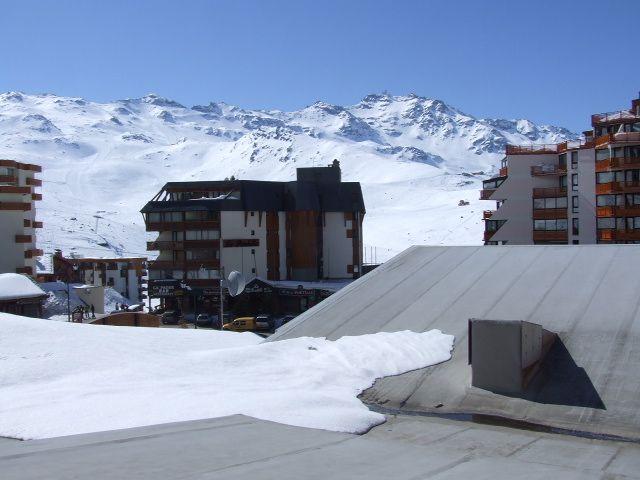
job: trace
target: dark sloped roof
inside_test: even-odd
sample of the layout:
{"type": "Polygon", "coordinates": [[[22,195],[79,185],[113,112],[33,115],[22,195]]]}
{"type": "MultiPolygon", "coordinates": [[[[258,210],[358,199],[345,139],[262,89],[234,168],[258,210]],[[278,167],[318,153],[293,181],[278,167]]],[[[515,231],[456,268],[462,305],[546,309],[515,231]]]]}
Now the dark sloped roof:
{"type": "Polygon", "coordinates": [[[162,189],[166,191],[177,190],[183,191],[188,189],[197,192],[227,189],[240,191],[240,199],[227,198],[219,199],[172,201],[149,201],[140,212],[144,213],[181,210],[224,211],[293,211],[310,210],[334,212],[348,212],[355,211],[366,212],[360,184],[356,182],[328,183],[300,182],[275,182],[244,180],[229,181],[199,182],[168,182],[162,189]]]}

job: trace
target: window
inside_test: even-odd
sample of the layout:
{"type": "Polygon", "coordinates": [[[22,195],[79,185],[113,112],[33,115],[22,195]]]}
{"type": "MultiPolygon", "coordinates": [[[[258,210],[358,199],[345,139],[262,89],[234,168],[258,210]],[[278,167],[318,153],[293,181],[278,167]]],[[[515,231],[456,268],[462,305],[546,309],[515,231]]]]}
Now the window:
{"type": "Polygon", "coordinates": [[[626,170],[625,173],[625,181],[628,183],[639,182],[640,180],[640,170],[636,169],[634,170],[626,170]]]}
{"type": "Polygon", "coordinates": [[[199,269],[195,270],[187,270],[187,279],[215,279],[219,278],[219,271],[214,269],[199,269]]]}
{"type": "Polygon", "coordinates": [[[498,179],[494,179],[483,181],[483,189],[488,190],[492,189],[496,189],[504,182],[504,178],[496,178],[498,179]]]}
{"type": "Polygon", "coordinates": [[[576,239],[572,240],[572,244],[574,245],[578,245],[579,244],[579,240],[574,240],[576,239]]]}
{"type": "Polygon", "coordinates": [[[572,174],[571,177],[572,185],[572,189],[573,191],[577,191],[578,189],[578,174],[572,174]]]}
{"type": "Polygon", "coordinates": [[[485,231],[489,232],[493,232],[498,230],[506,221],[507,220],[486,220],[485,223],[485,231]]]}
{"type": "MultiPolygon", "coordinates": [[[[620,194],[616,195],[596,195],[596,203],[598,207],[611,206],[622,206],[624,203],[624,196],[620,194]]],[[[627,196],[633,196],[632,194],[627,196]]],[[[640,201],[640,195],[639,198],[640,201]]]]}
{"type": "Polygon", "coordinates": [[[255,235],[255,231],[253,230],[251,230],[251,235],[254,236],[255,235]]]}
{"type": "Polygon", "coordinates": [[[571,152],[571,168],[575,170],[576,169],[578,168],[578,152],[574,152],[571,152]]]}
{"type": "Polygon", "coordinates": [[[219,230],[187,230],[185,234],[185,240],[213,240],[219,238],[219,230]]]}
{"type": "Polygon", "coordinates": [[[534,220],[534,230],[539,231],[567,231],[567,219],[554,219],[552,220],[534,220]]]}
{"type": "Polygon", "coordinates": [[[255,255],[255,249],[252,248],[251,250],[251,254],[254,255],[255,255]]]}
{"type": "Polygon", "coordinates": [[[255,214],[254,210],[253,212],[252,210],[250,213],[250,217],[251,215],[253,217],[255,214]]]}
{"type": "Polygon", "coordinates": [[[208,260],[217,259],[218,249],[212,249],[206,248],[208,249],[202,249],[186,250],[186,260],[208,260]]]}
{"type": "Polygon", "coordinates": [[[579,209],[579,197],[577,196],[572,196],[572,211],[573,213],[577,213],[579,209]]]}
{"type": "Polygon", "coordinates": [[[533,199],[533,209],[546,209],[567,208],[567,197],[552,197],[548,198],[537,198],[533,199]]]}
{"type": "Polygon", "coordinates": [[[597,218],[597,228],[600,229],[614,229],[615,227],[616,221],[615,223],[615,218],[611,217],[599,217],[601,218],[597,218]]]}
{"type": "Polygon", "coordinates": [[[172,241],[177,242],[175,241],[180,241],[184,240],[184,232],[180,231],[173,231],[172,233],[171,231],[172,241]]]}
{"type": "Polygon", "coordinates": [[[627,225],[627,229],[630,230],[640,229],[640,217],[629,217],[627,218],[626,219],[627,225]]]}
{"type": "Polygon", "coordinates": [[[615,172],[602,172],[596,173],[596,183],[599,184],[615,182],[619,182],[623,181],[624,177],[623,172],[619,171],[615,172]]]}
{"type": "Polygon", "coordinates": [[[640,205],[640,194],[626,194],[626,205],[630,206],[639,205],[640,205]]]}
{"type": "Polygon", "coordinates": [[[566,188],[567,186],[567,176],[565,175],[561,176],[560,176],[559,180],[559,184],[561,188],[566,188]]]}
{"type": "Polygon", "coordinates": [[[566,169],[567,163],[567,154],[565,153],[561,154],[560,154],[558,158],[559,166],[560,168],[565,169],[566,169]]]}
{"type": "Polygon", "coordinates": [[[175,279],[183,279],[184,271],[182,270],[174,270],[170,273],[172,273],[172,278],[175,279]]]}
{"type": "Polygon", "coordinates": [[[603,160],[610,158],[610,151],[607,147],[606,149],[600,149],[596,150],[596,161],[603,160]]]}
{"type": "Polygon", "coordinates": [[[573,218],[572,221],[572,231],[573,235],[579,235],[579,219],[577,218],[573,218]]]}

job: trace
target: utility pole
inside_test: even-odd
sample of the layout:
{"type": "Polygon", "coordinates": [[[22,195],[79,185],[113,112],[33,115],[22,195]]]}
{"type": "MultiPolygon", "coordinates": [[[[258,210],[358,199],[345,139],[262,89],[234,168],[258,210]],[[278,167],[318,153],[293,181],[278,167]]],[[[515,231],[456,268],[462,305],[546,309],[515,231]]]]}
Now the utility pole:
{"type": "Polygon", "coordinates": [[[223,291],[224,269],[222,261],[223,259],[222,250],[223,252],[223,244],[222,231],[220,227],[219,250],[219,314],[220,330],[224,329],[223,328],[224,318],[223,291]]]}

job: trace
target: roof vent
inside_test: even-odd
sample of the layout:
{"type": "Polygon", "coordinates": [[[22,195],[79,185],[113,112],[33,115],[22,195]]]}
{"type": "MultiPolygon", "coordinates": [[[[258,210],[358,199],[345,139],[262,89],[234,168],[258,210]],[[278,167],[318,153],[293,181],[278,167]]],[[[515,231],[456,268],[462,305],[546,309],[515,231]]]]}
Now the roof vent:
{"type": "Polygon", "coordinates": [[[538,371],[541,362],[556,339],[556,334],[543,329],[541,325],[525,321],[510,321],[469,319],[469,363],[472,367],[472,386],[499,393],[514,394],[523,393],[528,384],[538,371]]]}

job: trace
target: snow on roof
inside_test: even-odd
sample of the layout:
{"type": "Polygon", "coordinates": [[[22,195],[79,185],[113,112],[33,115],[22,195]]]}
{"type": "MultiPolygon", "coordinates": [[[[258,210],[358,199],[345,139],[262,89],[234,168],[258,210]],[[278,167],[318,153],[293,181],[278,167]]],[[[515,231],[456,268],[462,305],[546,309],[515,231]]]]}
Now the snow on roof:
{"type": "Polygon", "coordinates": [[[13,273],[4,273],[0,275],[0,300],[11,300],[25,298],[32,298],[47,295],[35,282],[25,275],[13,273]]]}
{"type": "Polygon", "coordinates": [[[38,274],[53,274],[53,254],[47,253],[37,258],[36,265],[36,270],[38,274]]]}

